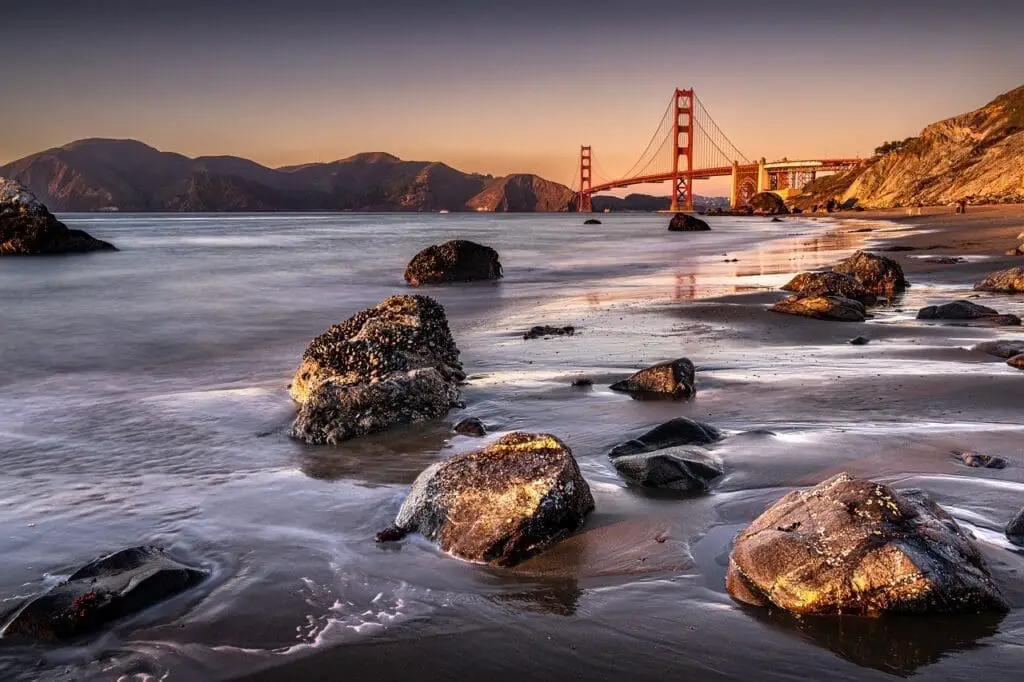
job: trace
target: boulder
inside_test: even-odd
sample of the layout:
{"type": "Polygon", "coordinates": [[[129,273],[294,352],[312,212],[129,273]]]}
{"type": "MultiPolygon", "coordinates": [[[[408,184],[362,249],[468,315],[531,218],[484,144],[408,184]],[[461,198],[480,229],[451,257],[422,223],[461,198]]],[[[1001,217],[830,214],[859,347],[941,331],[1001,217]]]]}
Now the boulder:
{"type": "Polygon", "coordinates": [[[1007,364],[1017,369],[1024,370],[1024,354],[1019,354],[1008,359],[1007,364]]]}
{"type": "Polygon", "coordinates": [[[483,280],[494,280],[503,277],[503,272],[497,251],[490,247],[466,240],[452,240],[439,245],[433,245],[419,252],[409,263],[404,274],[405,280],[412,286],[483,280]]]}
{"type": "Polygon", "coordinates": [[[523,339],[527,340],[555,336],[569,336],[574,335],[576,329],[572,326],[558,327],[544,325],[533,327],[523,335],[523,339]]]}
{"type": "Polygon", "coordinates": [[[677,417],[653,428],[638,437],[614,446],[608,454],[609,458],[614,458],[687,445],[706,445],[719,441],[723,436],[717,428],[685,417],[677,417]]]}
{"type": "Polygon", "coordinates": [[[207,571],[184,564],[166,555],[162,548],[143,546],[123,550],[94,560],[73,573],[68,579],[39,596],[33,597],[18,606],[0,622],[0,634],[3,638],[20,637],[49,642],[64,641],[96,632],[115,620],[139,612],[195,586],[208,576],[207,571]]]}
{"type": "Polygon", "coordinates": [[[967,466],[974,468],[984,468],[1003,469],[1006,465],[1006,461],[1002,458],[983,454],[971,451],[953,451],[953,456],[967,466]]]}
{"type": "Polygon", "coordinates": [[[773,305],[769,310],[776,312],[802,316],[825,320],[860,322],[866,320],[866,310],[863,304],[854,300],[837,296],[804,296],[794,295],[780,301],[773,305]]]}
{"type": "Polygon", "coordinates": [[[669,231],[710,231],[710,226],[704,221],[694,216],[684,213],[676,213],[670,221],[668,228],[669,231]]]}
{"type": "Polygon", "coordinates": [[[458,402],[458,382],[465,378],[459,359],[459,352],[451,335],[443,308],[427,296],[392,296],[374,307],[362,311],[314,339],[306,350],[290,387],[290,395],[302,405],[292,429],[292,436],[310,443],[333,443],[400,424],[442,417],[458,402]]]}
{"type": "Polygon", "coordinates": [[[1005,254],[1007,256],[1017,256],[1024,255],[1024,243],[1006,251],[1005,254]]]}
{"type": "Polygon", "coordinates": [[[1008,524],[1005,530],[1006,535],[1012,538],[1020,538],[1024,537],[1024,508],[1022,508],[1008,524]]]}
{"type": "Polygon", "coordinates": [[[600,220],[596,219],[586,219],[583,224],[586,225],[601,225],[602,223],[600,220]]]}
{"type": "Polygon", "coordinates": [[[625,380],[614,383],[609,387],[613,390],[626,392],[639,395],[660,395],[676,398],[686,398],[695,394],[695,367],[687,357],[665,362],[640,370],[625,380]]]}
{"type": "Polygon", "coordinates": [[[729,560],[726,589],[739,601],[760,606],[773,605],[797,614],[831,614],[876,615],[891,613],[915,613],[1005,611],[1008,607],[989,575],[981,555],[952,517],[919,490],[896,491],[884,485],[839,474],[808,490],[790,492],[737,535],[729,560]]]}
{"type": "Polygon", "coordinates": [[[1011,359],[1017,355],[1024,354],[1024,340],[1008,339],[984,342],[977,344],[970,349],[1004,359],[1011,359]]]}
{"type": "Polygon", "coordinates": [[[928,306],[919,310],[916,319],[974,320],[979,319],[1008,326],[1018,325],[1022,324],[1020,318],[1014,315],[1002,315],[993,309],[967,300],[958,300],[945,304],[928,306]]]}
{"type": "Polygon", "coordinates": [[[724,473],[721,461],[709,453],[698,448],[674,447],[618,457],[611,461],[617,472],[630,483],[644,487],[692,491],[705,491],[709,489],[712,481],[724,473]]]}
{"type": "Polygon", "coordinates": [[[993,273],[983,280],[974,285],[974,290],[1000,293],[1007,293],[1012,294],[1024,292],[1024,266],[1018,266],[993,273]]]}
{"type": "Polygon", "coordinates": [[[481,437],[487,435],[487,428],[483,421],[475,417],[471,417],[459,421],[453,427],[453,432],[463,435],[481,437]]]}
{"type": "Polygon", "coordinates": [[[873,305],[878,301],[875,293],[865,287],[851,276],[835,272],[810,272],[800,273],[781,288],[806,296],[837,296],[855,300],[867,305],[873,305]]]}
{"type": "Polygon", "coordinates": [[[787,214],[788,210],[783,199],[776,194],[771,192],[761,192],[754,195],[747,204],[753,211],[756,215],[770,215],[787,214]]]}
{"type": "Polygon", "coordinates": [[[49,211],[28,189],[16,182],[0,177],[0,255],[41,255],[118,250],[112,244],[94,238],[82,230],[71,229],[55,218],[49,211]]]}
{"type": "Polygon", "coordinates": [[[585,377],[577,377],[571,381],[571,386],[575,388],[584,388],[592,386],[594,382],[592,379],[585,377]]]}
{"type": "Polygon", "coordinates": [[[463,559],[500,566],[511,566],[541,551],[582,526],[587,515],[595,506],[589,486],[583,478],[569,448],[553,435],[515,432],[507,435],[488,447],[434,464],[423,471],[415,481],[392,526],[378,534],[378,541],[394,541],[415,530],[437,544],[441,550],[463,559]]]}
{"type": "Polygon", "coordinates": [[[870,339],[861,335],[850,340],[849,343],[852,345],[858,345],[856,346],[866,345],[870,343],[870,339]]]}
{"type": "Polygon", "coordinates": [[[889,258],[861,251],[857,251],[851,256],[841,261],[833,267],[833,271],[851,276],[868,289],[879,295],[891,298],[895,294],[905,289],[908,285],[900,264],[889,258]]]}

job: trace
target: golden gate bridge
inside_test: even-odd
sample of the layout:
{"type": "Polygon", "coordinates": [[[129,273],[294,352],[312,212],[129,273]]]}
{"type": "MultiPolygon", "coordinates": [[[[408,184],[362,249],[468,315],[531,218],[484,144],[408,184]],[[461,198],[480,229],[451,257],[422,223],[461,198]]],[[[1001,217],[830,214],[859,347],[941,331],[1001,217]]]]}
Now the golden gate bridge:
{"type": "Polygon", "coordinates": [[[857,165],[862,161],[858,158],[845,158],[767,161],[763,157],[754,163],[735,146],[717,124],[692,89],[677,88],[649,142],[635,163],[623,173],[608,176],[599,166],[591,146],[581,146],[576,204],[580,212],[592,212],[592,196],[597,193],[633,185],[672,182],[670,211],[693,211],[693,182],[714,177],[732,176],[730,204],[733,209],[744,204],[756,193],[770,191],[785,197],[815,178],[817,174],[841,171],[857,165]]]}

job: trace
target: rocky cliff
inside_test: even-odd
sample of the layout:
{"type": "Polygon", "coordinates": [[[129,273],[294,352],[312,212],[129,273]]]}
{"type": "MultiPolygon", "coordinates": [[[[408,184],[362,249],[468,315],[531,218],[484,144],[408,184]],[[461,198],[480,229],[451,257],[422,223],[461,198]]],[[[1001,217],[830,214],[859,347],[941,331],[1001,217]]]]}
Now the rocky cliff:
{"type": "Polygon", "coordinates": [[[881,153],[850,173],[823,179],[807,187],[795,203],[799,205],[823,204],[833,197],[844,203],[854,199],[867,209],[917,205],[942,205],[965,199],[975,203],[1024,202],[1024,86],[1000,96],[980,109],[929,125],[917,137],[880,148],[881,153]]]}
{"type": "Polygon", "coordinates": [[[532,174],[517,174],[494,180],[478,194],[468,201],[467,206],[473,210],[508,212],[565,211],[574,206],[575,196],[572,190],[563,185],[549,181],[532,174]]]}

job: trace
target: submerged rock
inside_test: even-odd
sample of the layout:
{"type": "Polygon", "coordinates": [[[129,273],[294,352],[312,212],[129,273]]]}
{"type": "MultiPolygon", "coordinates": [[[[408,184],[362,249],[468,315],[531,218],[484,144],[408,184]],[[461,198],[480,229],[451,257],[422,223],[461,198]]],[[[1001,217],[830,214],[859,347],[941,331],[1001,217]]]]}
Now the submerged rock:
{"type": "Polygon", "coordinates": [[[1006,465],[1006,461],[1002,458],[987,455],[970,451],[954,451],[953,455],[965,465],[974,468],[986,468],[1003,469],[1006,465]]]}
{"type": "Polygon", "coordinates": [[[870,339],[861,335],[850,340],[849,343],[852,345],[858,345],[856,346],[866,345],[870,343],[870,339]]]}
{"type": "Polygon", "coordinates": [[[768,215],[787,214],[788,210],[783,199],[776,194],[771,192],[760,192],[751,197],[747,205],[758,215],[768,215]]]}
{"type": "Polygon", "coordinates": [[[1007,525],[1005,531],[1006,535],[1012,538],[1020,539],[1024,538],[1024,509],[1023,507],[1007,525]]]}
{"type": "Polygon", "coordinates": [[[594,382],[592,379],[585,377],[577,377],[571,382],[571,386],[577,388],[583,388],[592,386],[594,382]]]}
{"type": "Polygon", "coordinates": [[[504,275],[497,251],[490,247],[466,240],[452,240],[439,245],[433,245],[419,252],[409,263],[404,274],[405,279],[411,286],[499,279],[504,275]]]}
{"type": "Polygon", "coordinates": [[[40,596],[29,599],[14,609],[5,622],[0,622],[0,636],[7,638],[17,636],[50,642],[67,640],[96,632],[111,622],[143,610],[195,586],[208,575],[205,570],[189,566],[167,556],[161,548],[144,546],[123,550],[100,558],[82,567],[62,583],[40,596]]]}
{"type": "Polygon", "coordinates": [[[118,250],[112,244],[95,238],[81,230],[71,229],[58,220],[48,210],[28,189],[16,182],[0,177],[0,255],[43,255],[118,250]]]}
{"type": "Polygon", "coordinates": [[[292,429],[292,436],[311,443],[333,443],[400,424],[442,417],[458,402],[458,382],[465,378],[459,359],[459,352],[451,335],[443,308],[428,296],[391,296],[376,306],[362,311],[314,339],[307,349],[290,387],[290,395],[302,405],[292,429]]]}
{"type": "Polygon", "coordinates": [[[483,421],[475,417],[470,417],[457,422],[453,427],[453,431],[462,435],[481,437],[487,435],[487,428],[483,421]]]}
{"type": "Polygon", "coordinates": [[[584,221],[584,225],[601,225],[602,223],[600,220],[591,218],[593,219],[588,219],[584,221]]]}
{"type": "Polygon", "coordinates": [[[966,259],[959,257],[950,257],[938,257],[922,259],[922,262],[934,264],[943,264],[947,265],[958,264],[966,262],[966,259]]]}
{"type": "Polygon", "coordinates": [[[723,436],[717,428],[685,417],[677,417],[653,428],[636,438],[624,442],[614,446],[608,454],[609,458],[614,458],[668,448],[686,445],[706,445],[719,441],[723,436]]]}
{"type": "Polygon", "coordinates": [[[727,589],[739,601],[761,606],[774,605],[797,614],[861,614],[1005,611],[1008,607],[990,577],[981,555],[952,517],[935,504],[922,490],[897,491],[880,484],[840,474],[808,490],[791,492],[773,505],[736,537],[729,561],[727,589]]]}
{"type": "Polygon", "coordinates": [[[710,226],[704,221],[691,215],[684,213],[676,213],[670,221],[668,228],[669,231],[711,231],[710,226]]]}
{"type": "Polygon", "coordinates": [[[676,398],[686,398],[695,394],[695,367],[687,357],[674,360],[665,362],[640,370],[625,380],[614,383],[609,387],[613,390],[627,392],[640,396],[647,395],[661,395],[676,398]]]}
{"type": "Polygon", "coordinates": [[[557,336],[571,336],[575,334],[575,328],[572,326],[557,327],[544,325],[538,325],[533,327],[523,335],[523,340],[528,340],[546,337],[557,336]]]}
{"type": "Polygon", "coordinates": [[[880,296],[891,297],[895,294],[904,290],[909,284],[905,278],[901,265],[892,259],[863,251],[857,251],[851,256],[841,261],[833,267],[833,271],[851,276],[859,282],[866,288],[880,296]]]}
{"type": "Polygon", "coordinates": [[[837,296],[855,300],[867,305],[874,305],[877,301],[877,295],[851,276],[835,272],[807,272],[799,274],[781,288],[790,291],[807,296],[837,296]]]}
{"type": "Polygon", "coordinates": [[[672,447],[669,448],[616,457],[612,462],[615,469],[628,482],[645,487],[691,491],[704,491],[709,489],[712,481],[722,475],[724,471],[720,460],[709,453],[698,448],[672,447]]]}
{"type": "Polygon", "coordinates": [[[980,282],[974,285],[974,290],[1000,293],[1007,293],[1012,294],[1024,292],[1024,266],[1018,266],[993,273],[980,282]]]}
{"type": "Polygon", "coordinates": [[[582,526],[586,516],[595,506],[589,486],[583,478],[569,448],[556,437],[546,434],[516,433],[505,435],[491,446],[437,463],[424,470],[415,481],[392,526],[377,536],[379,541],[394,541],[415,530],[438,544],[441,550],[464,559],[501,566],[511,566],[537,553],[582,526]]]}
{"type": "Polygon", "coordinates": [[[860,322],[866,320],[866,310],[863,304],[858,301],[837,296],[805,296],[795,295],[779,301],[769,309],[774,312],[804,316],[824,320],[860,322]]]}
{"type": "Polygon", "coordinates": [[[1014,315],[1002,315],[995,310],[991,308],[965,300],[959,300],[949,303],[924,307],[918,312],[917,319],[941,319],[966,320],[981,319],[993,323],[1008,326],[1021,325],[1021,319],[1014,315]]]}
{"type": "Polygon", "coordinates": [[[1024,354],[1019,354],[1008,359],[1007,364],[1014,368],[1024,370],[1024,354]]]}
{"type": "Polygon", "coordinates": [[[1012,359],[1013,357],[1024,353],[1024,340],[1008,339],[1001,339],[1001,340],[982,342],[972,347],[971,350],[980,352],[997,357],[1005,359],[1012,359]]]}

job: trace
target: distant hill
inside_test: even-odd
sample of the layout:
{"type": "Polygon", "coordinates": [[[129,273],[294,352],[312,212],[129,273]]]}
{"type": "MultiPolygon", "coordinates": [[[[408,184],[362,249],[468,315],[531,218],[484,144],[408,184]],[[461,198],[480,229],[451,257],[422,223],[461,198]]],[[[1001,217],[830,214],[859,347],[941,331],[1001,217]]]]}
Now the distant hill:
{"type": "Polygon", "coordinates": [[[135,140],[88,139],[40,152],[0,167],[0,175],[27,185],[51,210],[63,212],[113,210],[129,212],[166,211],[393,211],[482,210],[505,211],[563,211],[571,209],[573,194],[569,188],[531,175],[514,175],[502,178],[462,172],[439,162],[405,161],[386,153],[365,153],[329,163],[316,163],[272,169],[243,158],[227,156],[190,158],[179,154],[163,152],[135,140]]]}
{"type": "Polygon", "coordinates": [[[849,173],[822,178],[807,186],[792,203],[803,208],[827,202],[832,197],[844,203],[855,198],[859,204],[868,208],[948,204],[971,196],[975,202],[1024,202],[1024,85],[998,97],[980,109],[929,125],[918,136],[879,147],[877,155],[849,173]]]}
{"type": "MultiPolygon", "coordinates": [[[[614,212],[625,211],[651,212],[668,209],[671,203],[671,196],[656,196],[633,193],[623,198],[610,196],[595,196],[592,201],[594,211],[602,211],[609,210],[614,212]]],[[[729,208],[729,197],[709,197],[694,195],[694,207],[698,212],[711,208],[729,208]]]]}

